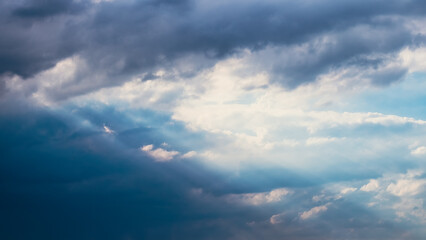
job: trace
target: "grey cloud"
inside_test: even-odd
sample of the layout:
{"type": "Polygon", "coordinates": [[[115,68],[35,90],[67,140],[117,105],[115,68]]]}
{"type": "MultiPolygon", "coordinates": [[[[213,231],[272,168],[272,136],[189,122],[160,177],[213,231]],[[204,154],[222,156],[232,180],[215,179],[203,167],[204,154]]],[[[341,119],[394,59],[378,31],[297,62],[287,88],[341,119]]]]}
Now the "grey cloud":
{"type": "Polygon", "coordinates": [[[84,1],[55,0],[30,0],[13,10],[12,14],[19,17],[26,18],[44,18],[60,14],[76,14],[85,9],[84,1]]]}
{"type": "Polygon", "coordinates": [[[399,79],[405,74],[406,70],[402,68],[391,71],[381,69],[391,62],[397,57],[396,53],[405,46],[412,44],[412,37],[407,29],[402,26],[395,20],[389,20],[395,24],[389,29],[389,23],[377,23],[373,25],[365,25],[357,26],[341,31],[328,34],[302,44],[294,44],[284,48],[276,48],[254,56],[252,65],[260,65],[260,68],[266,69],[273,75],[272,80],[283,84],[289,87],[296,87],[302,83],[314,81],[322,74],[341,69],[356,68],[360,72],[372,71],[375,74],[368,76],[374,84],[383,85],[399,79]]]}
{"type": "MultiPolygon", "coordinates": [[[[177,60],[189,55],[202,55],[205,63],[196,65],[193,72],[212,65],[219,59],[236,53],[241,49],[247,48],[256,51],[267,46],[293,48],[306,43],[311,49],[303,56],[287,56],[290,61],[285,64],[278,62],[272,62],[275,80],[290,88],[306,82],[314,81],[318,75],[339,67],[357,63],[353,60],[369,54],[389,54],[411,44],[422,44],[422,37],[414,36],[397,20],[386,20],[386,16],[396,16],[408,18],[424,13],[425,7],[421,1],[336,1],[332,0],[300,2],[252,1],[223,2],[193,1],[124,1],[102,2],[98,4],[62,0],[53,4],[49,1],[25,1],[14,4],[4,4],[0,21],[1,31],[10,33],[0,38],[1,49],[0,56],[0,73],[14,73],[27,78],[54,65],[60,60],[73,55],[78,55],[84,59],[87,65],[71,84],[80,86],[78,91],[62,94],[62,98],[72,95],[78,95],[101,87],[119,84],[133,76],[153,72],[157,67],[174,68],[177,60]],[[322,45],[318,43],[318,39],[334,37],[335,43],[322,45]],[[293,58],[300,59],[293,62],[293,58]]],[[[387,81],[377,80],[382,84],[387,81]]]]}
{"type": "Polygon", "coordinates": [[[20,5],[19,2],[6,1],[0,3],[0,31],[5,34],[0,35],[0,74],[9,73],[17,74],[26,78],[31,76],[43,70],[53,67],[58,61],[71,55],[81,48],[81,44],[80,39],[75,36],[73,32],[73,23],[76,19],[76,15],[70,15],[65,11],[67,6],[66,1],[60,1],[62,4],[49,4],[56,1],[32,1],[30,9],[25,2],[20,5]],[[27,14],[33,17],[25,17],[20,15],[27,14]],[[43,9],[47,12],[38,12],[38,9],[43,9]],[[42,7],[46,5],[50,8],[46,10],[42,7]],[[25,13],[20,13],[21,9],[25,13]],[[37,15],[39,18],[34,19],[37,15]]]}

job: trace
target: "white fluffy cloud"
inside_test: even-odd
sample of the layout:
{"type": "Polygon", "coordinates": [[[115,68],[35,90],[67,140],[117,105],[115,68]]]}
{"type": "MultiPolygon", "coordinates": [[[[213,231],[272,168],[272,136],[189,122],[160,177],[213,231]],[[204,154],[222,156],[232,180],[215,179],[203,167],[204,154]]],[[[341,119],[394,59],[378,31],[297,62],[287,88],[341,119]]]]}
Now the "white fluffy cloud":
{"type": "Polygon", "coordinates": [[[424,209],[422,197],[426,189],[426,180],[423,175],[423,171],[416,169],[418,170],[409,170],[403,174],[388,174],[376,179],[372,179],[366,184],[361,187],[360,190],[373,193],[371,201],[366,199],[368,207],[374,206],[379,211],[387,211],[391,208],[397,217],[401,219],[426,222],[426,210],[424,209]]]}
{"type": "MultiPolygon", "coordinates": [[[[151,157],[155,159],[155,161],[161,162],[165,162],[170,161],[174,159],[187,159],[195,157],[198,153],[195,151],[190,151],[184,154],[179,153],[181,152],[175,151],[169,151],[165,149],[161,148],[158,148],[154,149],[154,144],[149,144],[151,145],[145,145],[140,148],[140,150],[146,153],[151,157]]],[[[168,143],[162,143],[161,146],[166,147],[168,147],[168,143]]]]}
{"type": "Polygon", "coordinates": [[[426,155],[426,146],[420,146],[416,148],[411,151],[411,154],[415,156],[422,156],[426,155]]]}
{"type": "Polygon", "coordinates": [[[160,162],[164,162],[172,160],[173,158],[179,154],[179,152],[177,151],[168,151],[164,149],[160,148],[158,148],[154,149],[154,147],[151,143],[151,145],[146,145],[142,147],[141,148],[142,151],[146,153],[157,161],[160,162]]]}
{"type": "Polygon", "coordinates": [[[361,191],[372,192],[378,190],[380,186],[379,181],[375,179],[371,179],[368,184],[364,185],[360,188],[361,191]]]}
{"type": "Polygon", "coordinates": [[[307,211],[302,212],[300,215],[300,219],[302,220],[306,220],[314,217],[318,215],[323,212],[327,211],[330,204],[327,204],[323,205],[314,207],[307,211]]]}
{"type": "Polygon", "coordinates": [[[426,184],[426,179],[417,179],[407,178],[405,179],[400,179],[395,182],[396,183],[391,183],[387,188],[386,190],[391,193],[395,195],[400,197],[407,196],[413,196],[418,194],[424,191],[426,184]]]}

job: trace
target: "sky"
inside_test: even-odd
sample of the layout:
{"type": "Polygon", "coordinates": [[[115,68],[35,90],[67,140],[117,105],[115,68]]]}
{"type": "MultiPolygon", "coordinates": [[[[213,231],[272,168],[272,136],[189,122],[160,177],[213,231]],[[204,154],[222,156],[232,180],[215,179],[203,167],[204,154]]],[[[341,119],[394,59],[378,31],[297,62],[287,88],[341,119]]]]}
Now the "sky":
{"type": "Polygon", "coordinates": [[[419,0],[319,0],[231,0],[0,0],[0,156],[0,239],[120,239],[198,239],[381,240],[423,240],[426,232],[426,2],[419,0]]]}

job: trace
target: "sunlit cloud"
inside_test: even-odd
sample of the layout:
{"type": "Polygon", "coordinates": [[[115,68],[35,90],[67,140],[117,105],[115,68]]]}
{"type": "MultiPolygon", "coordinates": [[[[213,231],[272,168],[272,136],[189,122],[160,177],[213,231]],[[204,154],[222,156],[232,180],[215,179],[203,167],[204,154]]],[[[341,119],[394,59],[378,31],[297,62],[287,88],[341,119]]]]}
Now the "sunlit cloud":
{"type": "Polygon", "coordinates": [[[378,190],[380,186],[378,181],[375,179],[371,179],[368,184],[362,186],[360,189],[362,191],[370,192],[378,190]]]}
{"type": "Polygon", "coordinates": [[[331,204],[325,204],[327,205],[323,205],[314,207],[311,209],[300,214],[300,219],[302,220],[306,220],[314,217],[326,211],[327,211],[328,207],[331,204]]]}
{"type": "Polygon", "coordinates": [[[105,125],[103,126],[105,133],[109,134],[113,134],[115,132],[113,130],[108,127],[108,126],[105,125]]]}
{"type": "Polygon", "coordinates": [[[151,143],[150,145],[146,145],[141,147],[140,149],[144,152],[146,152],[146,153],[157,161],[160,162],[164,162],[172,160],[173,158],[179,154],[179,152],[177,151],[168,151],[164,149],[160,148],[158,148],[154,149],[154,147],[151,143]]]}
{"type": "Polygon", "coordinates": [[[275,189],[269,192],[255,193],[233,194],[232,194],[225,196],[226,201],[243,204],[254,205],[259,205],[271,203],[278,202],[284,199],[286,195],[290,194],[293,192],[291,190],[283,188],[279,188],[281,189],[275,189]]]}

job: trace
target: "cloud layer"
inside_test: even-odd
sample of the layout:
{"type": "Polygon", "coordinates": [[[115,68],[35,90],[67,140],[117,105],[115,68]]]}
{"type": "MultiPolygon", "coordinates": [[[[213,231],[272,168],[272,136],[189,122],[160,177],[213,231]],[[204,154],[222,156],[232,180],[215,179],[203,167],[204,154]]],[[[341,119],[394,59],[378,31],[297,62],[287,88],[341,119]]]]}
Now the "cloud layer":
{"type": "Polygon", "coordinates": [[[164,0],[21,0],[0,2],[0,60],[0,225],[0,239],[184,239],[423,239],[426,234],[426,174],[426,94],[425,2],[417,0],[304,1],[248,0],[224,1],[164,0]]]}
{"type": "Polygon", "coordinates": [[[422,1],[352,1],[343,3],[332,0],[318,2],[236,1],[231,2],[221,1],[213,3],[206,1],[103,1],[99,2],[64,0],[58,1],[45,1],[30,0],[13,2],[7,1],[1,3],[2,14],[0,27],[5,34],[0,41],[2,45],[0,74],[15,74],[24,78],[29,78],[56,65],[59,61],[74,56],[80,59],[69,84],[78,86],[78,90],[69,90],[52,98],[59,99],[81,94],[100,87],[120,84],[136,75],[143,76],[147,79],[156,77],[152,73],[165,68],[174,69],[179,76],[189,76],[211,65],[217,60],[235,54],[244,49],[255,51],[261,50],[268,46],[274,46],[274,51],[260,57],[257,65],[273,74],[272,80],[288,87],[295,87],[303,83],[317,80],[319,75],[342,68],[373,69],[367,76],[374,84],[385,85],[400,79],[407,70],[402,67],[382,69],[402,48],[423,45],[424,32],[421,26],[411,23],[422,21],[422,12],[425,7],[422,1]]]}

